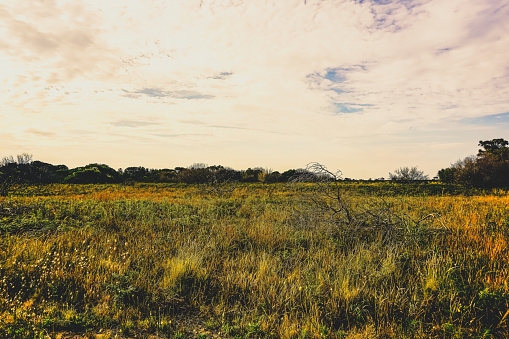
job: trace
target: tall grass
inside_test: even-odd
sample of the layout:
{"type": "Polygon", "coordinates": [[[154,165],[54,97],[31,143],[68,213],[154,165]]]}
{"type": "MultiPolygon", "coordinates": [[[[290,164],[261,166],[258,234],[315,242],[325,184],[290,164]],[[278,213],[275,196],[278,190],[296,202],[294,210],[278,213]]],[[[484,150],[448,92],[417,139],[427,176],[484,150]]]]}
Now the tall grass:
{"type": "Polygon", "coordinates": [[[45,196],[14,196],[0,199],[0,337],[13,338],[55,337],[58,333],[71,332],[90,336],[108,336],[140,337],[152,334],[161,337],[194,337],[349,338],[435,338],[505,337],[509,335],[508,249],[509,229],[509,197],[505,194],[474,196],[379,196],[348,189],[344,197],[354,218],[349,219],[303,197],[317,194],[315,185],[243,185],[234,190],[213,190],[198,186],[157,185],[121,186],[44,186],[45,196]]]}

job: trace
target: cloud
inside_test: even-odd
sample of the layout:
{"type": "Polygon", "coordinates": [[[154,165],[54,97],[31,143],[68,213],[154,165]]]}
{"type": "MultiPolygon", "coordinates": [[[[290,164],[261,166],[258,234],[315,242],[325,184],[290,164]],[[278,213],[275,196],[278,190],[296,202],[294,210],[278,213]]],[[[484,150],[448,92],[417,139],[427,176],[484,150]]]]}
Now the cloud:
{"type": "MultiPolygon", "coordinates": [[[[155,134],[171,136],[176,144],[179,135],[194,135],[192,142],[186,139],[187,152],[174,155],[185,157],[228,153],[234,159],[244,159],[244,153],[258,154],[261,162],[267,148],[274,152],[273,161],[283,163],[286,154],[305,163],[316,155],[335,163],[342,156],[346,163],[356,163],[358,159],[368,159],[373,152],[390,152],[385,161],[397,162],[419,153],[402,152],[403,144],[426,145],[431,138],[451,138],[443,133],[453,130],[456,138],[470,138],[479,130],[497,132],[506,117],[494,118],[509,109],[509,63],[506,56],[509,48],[509,6],[504,0],[409,0],[281,1],[271,0],[226,2],[220,1],[179,0],[168,2],[155,0],[57,1],[38,2],[19,0],[0,4],[0,76],[2,111],[1,123],[16,132],[35,125],[41,131],[55,131],[54,140],[68,140],[64,130],[86,129],[97,133],[86,142],[105,142],[116,127],[133,127],[143,143],[154,142],[154,149],[166,149],[163,140],[153,141],[155,134]],[[52,129],[49,121],[61,121],[65,129],[52,129]],[[203,136],[211,128],[220,128],[219,134],[203,136]],[[256,142],[260,131],[268,131],[263,142],[256,142]],[[357,140],[356,150],[350,150],[349,140],[357,140]],[[179,131],[165,131],[163,126],[175,126],[179,131]],[[232,142],[239,143],[238,149],[226,148],[232,142]],[[476,119],[481,122],[477,127],[468,122],[476,119]]],[[[422,161],[435,162],[433,156],[422,151],[422,161]]],[[[134,147],[135,138],[124,146],[134,147]]],[[[358,171],[367,171],[361,163],[358,171]]]]}
{"type": "Polygon", "coordinates": [[[285,134],[283,133],[274,131],[263,129],[253,128],[237,126],[219,125],[209,125],[206,127],[213,128],[227,129],[238,130],[253,131],[266,133],[275,134],[285,134]]]}
{"type": "Polygon", "coordinates": [[[422,122],[431,118],[453,118],[459,115],[475,116],[486,110],[496,111],[508,106],[508,101],[501,98],[501,94],[509,90],[508,64],[502,55],[509,42],[503,31],[509,27],[502,17],[509,18],[509,11],[505,7],[498,10],[496,16],[486,9],[491,6],[477,1],[471,6],[463,6],[461,1],[446,2],[428,2],[420,7],[426,15],[410,16],[406,20],[413,20],[413,24],[402,30],[389,34],[380,35],[380,44],[374,43],[373,50],[377,52],[370,59],[366,58],[363,69],[351,69],[343,74],[344,80],[341,84],[341,98],[347,102],[367,103],[378,109],[369,113],[385,115],[388,119],[408,113],[422,122]],[[482,44],[479,40],[477,32],[472,32],[469,27],[475,22],[485,28],[482,44]],[[478,22],[492,22],[486,26],[478,22]],[[504,15],[499,13],[505,11],[504,15]]]}
{"type": "Polygon", "coordinates": [[[195,136],[199,137],[208,136],[213,136],[210,134],[164,134],[160,133],[162,134],[152,134],[155,136],[165,138],[174,138],[191,137],[195,136]]]}
{"type": "Polygon", "coordinates": [[[36,136],[45,137],[51,137],[55,135],[55,133],[54,132],[39,130],[31,128],[29,129],[27,129],[26,132],[32,134],[36,136]]]}
{"type": "Polygon", "coordinates": [[[505,112],[505,113],[494,114],[481,116],[477,117],[464,119],[462,122],[477,125],[477,124],[484,125],[508,125],[509,123],[509,112],[505,112]]]}
{"type": "Polygon", "coordinates": [[[158,88],[143,88],[143,89],[130,92],[131,91],[123,90],[127,93],[126,96],[132,98],[148,97],[157,98],[182,99],[191,100],[212,99],[214,96],[198,93],[200,92],[186,90],[168,91],[162,90],[158,88]]]}
{"type": "Polygon", "coordinates": [[[345,114],[359,113],[363,111],[365,107],[369,107],[372,105],[362,104],[341,103],[334,103],[336,113],[345,114]]]}
{"type": "Polygon", "coordinates": [[[219,74],[212,77],[214,79],[221,80],[225,80],[231,77],[234,74],[231,72],[220,72],[219,74]]]}
{"type": "Polygon", "coordinates": [[[70,81],[78,77],[93,78],[105,80],[112,75],[120,64],[101,37],[99,28],[100,18],[94,10],[79,2],[61,3],[57,1],[41,2],[34,3],[30,1],[23,0],[0,5],[0,16],[3,33],[9,36],[5,41],[4,53],[24,64],[25,68],[19,68],[18,78],[23,75],[27,75],[29,80],[43,81],[49,84],[57,84],[70,81]]]}
{"type": "Polygon", "coordinates": [[[117,121],[111,123],[111,124],[118,127],[139,127],[155,125],[159,125],[159,123],[155,122],[140,121],[128,120],[119,120],[117,121]]]}

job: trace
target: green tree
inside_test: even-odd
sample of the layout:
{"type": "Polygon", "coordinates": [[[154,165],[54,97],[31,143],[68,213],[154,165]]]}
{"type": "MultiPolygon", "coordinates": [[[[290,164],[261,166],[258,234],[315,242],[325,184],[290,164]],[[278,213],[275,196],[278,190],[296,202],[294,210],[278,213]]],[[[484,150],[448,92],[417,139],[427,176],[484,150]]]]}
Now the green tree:
{"type": "Polygon", "coordinates": [[[212,180],[212,176],[206,164],[196,163],[183,170],[179,171],[177,177],[179,182],[187,183],[190,184],[195,183],[202,184],[210,182],[212,180]]]}
{"type": "Polygon", "coordinates": [[[477,156],[471,156],[457,162],[449,168],[440,170],[438,174],[442,182],[451,182],[473,187],[484,188],[509,187],[509,142],[501,138],[483,141],[479,141],[478,145],[482,147],[478,152],[477,156]]]}
{"type": "Polygon", "coordinates": [[[257,167],[253,169],[252,168],[248,168],[248,169],[242,172],[242,181],[245,182],[257,182],[259,181],[259,177],[263,172],[264,171],[263,168],[257,167]]]}
{"type": "Polygon", "coordinates": [[[509,160],[509,142],[501,138],[497,138],[499,139],[495,139],[484,141],[479,141],[478,146],[484,147],[478,151],[478,157],[481,158],[492,156],[493,157],[498,158],[498,160],[504,161],[509,160]]]}
{"type": "Polygon", "coordinates": [[[0,196],[7,196],[12,188],[16,185],[24,184],[30,182],[32,175],[30,175],[31,166],[32,160],[32,155],[27,153],[23,153],[16,156],[16,161],[12,155],[4,157],[0,160],[0,196]]]}
{"type": "Polygon", "coordinates": [[[149,173],[149,170],[144,167],[140,166],[136,167],[127,167],[123,172],[123,177],[124,181],[130,181],[141,182],[146,181],[147,178],[146,178],[149,173]]]}
{"type": "Polygon", "coordinates": [[[67,183],[86,184],[96,184],[113,183],[120,182],[120,175],[117,171],[110,167],[106,165],[102,164],[90,164],[83,167],[79,167],[71,170],[69,175],[63,181],[67,183]]]}
{"type": "Polygon", "coordinates": [[[451,167],[450,168],[442,169],[438,172],[438,174],[439,180],[445,183],[453,183],[455,180],[456,169],[451,167]]]}

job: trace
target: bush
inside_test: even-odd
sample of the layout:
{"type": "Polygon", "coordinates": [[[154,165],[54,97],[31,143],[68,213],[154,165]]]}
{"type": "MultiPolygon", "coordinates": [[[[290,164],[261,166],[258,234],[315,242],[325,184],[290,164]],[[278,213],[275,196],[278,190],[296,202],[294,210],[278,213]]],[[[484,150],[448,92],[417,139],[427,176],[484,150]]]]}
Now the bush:
{"type": "Polygon", "coordinates": [[[490,155],[486,155],[482,157],[468,157],[455,163],[449,168],[440,170],[438,173],[441,181],[448,183],[455,183],[470,187],[485,188],[502,188],[509,187],[509,161],[505,160],[500,160],[490,155]]]}
{"type": "Polygon", "coordinates": [[[402,168],[396,169],[394,173],[389,173],[390,180],[401,181],[408,181],[427,180],[428,176],[423,173],[425,172],[417,170],[417,167],[400,167],[402,168]]]}
{"type": "Polygon", "coordinates": [[[71,172],[64,180],[65,183],[88,184],[94,184],[115,183],[120,181],[120,174],[109,166],[101,164],[90,164],[84,167],[79,167],[71,170],[71,172]]]}
{"type": "Polygon", "coordinates": [[[487,141],[480,141],[479,146],[485,148],[480,150],[476,156],[471,156],[457,162],[449,168],[443,169],[438,172],[441,181],[448,183],[456,183],[471,187],[484,188],[502,188],[509,187],[509,153],[508,142],[503,139],[495,139],[487,141]]]}

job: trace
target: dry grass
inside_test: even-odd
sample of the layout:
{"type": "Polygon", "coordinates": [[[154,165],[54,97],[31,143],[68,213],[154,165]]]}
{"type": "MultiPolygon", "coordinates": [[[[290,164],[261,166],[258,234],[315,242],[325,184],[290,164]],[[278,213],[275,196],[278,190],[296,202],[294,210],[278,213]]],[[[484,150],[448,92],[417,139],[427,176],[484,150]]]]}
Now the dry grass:
{"type": "Polygon", "coordinates": [[[381,197],[351,192],[343,197],[355,219],[348,220],[315,203],[320,196],[313,185],[243,185],[232,191],[212,190],[197,186],[159,185],[117,186],[78,186],[57,185],[42,188],[47,195],[0,198],[0,337],[17,338],[55,337],[63,332],[92,337],[139,337],[204,338],[221,337],[326,338],[435,338],[505,337],[509,335],[508,249],[509,231],[509,197],[503,192],[487,196],[381,197]],[[309,194],[314,196],[315,204],[300,198],[309,194]]]}

